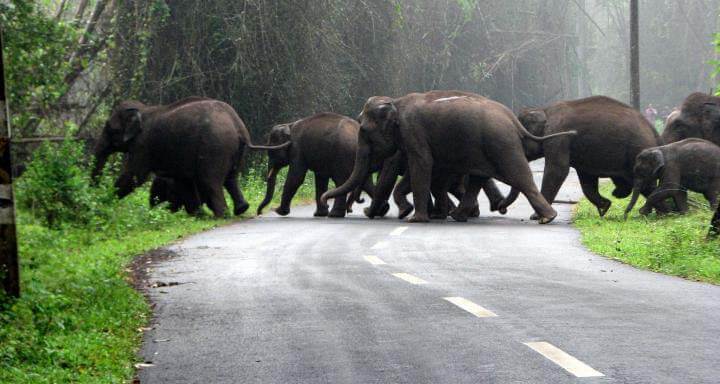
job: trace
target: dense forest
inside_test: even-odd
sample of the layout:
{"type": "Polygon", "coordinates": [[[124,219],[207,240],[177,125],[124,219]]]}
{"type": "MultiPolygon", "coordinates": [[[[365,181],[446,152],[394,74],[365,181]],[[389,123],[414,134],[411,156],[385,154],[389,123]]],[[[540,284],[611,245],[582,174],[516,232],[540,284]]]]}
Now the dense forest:
{"type": "MultiPolygon", "coordinates": [[[[273,123],[290,120],[327,109],[354,116],[366,98],[373,95],[397,95],[428,89],[464,89],[484,94],[517,110],[564,99],[602,93],[628,101],[628,0],[444,0],[400,1],[374,0],[352,1],[338,0],[288,1],[270,0],[157,0],[140,2],[127,0],[40,1],[0,1],[0,20],[7,36],[8,79],[14,128],[17,136],[66,135],[94,136],[109,108],[120,99],[134,98],[150,103],[165,103],[194,94],[225,100],[237,109],[257,140],[273,123]]],[[[642,0],[641,5],[642,76],[643,104],[674,106],[693,90],[709,91],[713,86],[710,63],[716,54],[711,42],[720,0],[686,2],[669,0],[642,0]]]]}

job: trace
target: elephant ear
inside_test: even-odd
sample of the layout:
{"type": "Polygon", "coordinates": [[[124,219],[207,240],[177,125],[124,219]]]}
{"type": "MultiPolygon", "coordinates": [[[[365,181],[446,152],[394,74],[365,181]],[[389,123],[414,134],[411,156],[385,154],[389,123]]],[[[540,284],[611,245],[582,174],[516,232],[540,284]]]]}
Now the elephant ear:
{"type": "Polygon", "coordinates": [[[387,122],[386,128],[392,128],[396,127],[399,123],[399,113],[396,107],[391,101],[387,103],[381,104],[378,108],[378,117],[383,120],[387,122]]]}
{"type": "Polygon", "coordinates": [[[140,111],[136,108],[129,108],[122,111],[123,131],[123,142],[128,143],[138,136],[142,130],[142,117],[140,111]]]}
{"type": "Polygon", "coordinates": [[[707,137],[711,137],[714,130],[720,130],[720,105],[713,103],[705,103],[703,106],[703,130],[707,137]]]}
{"type": "Polygon", "coordinates": [[[665,157],[663,153],[660,149],[654,149],[649,152],[649,155],[653,161],[654,167],[652,173],[653,177],[659,177],[661,171],[665,166],[666,162],[665,161],[665,157]]]}

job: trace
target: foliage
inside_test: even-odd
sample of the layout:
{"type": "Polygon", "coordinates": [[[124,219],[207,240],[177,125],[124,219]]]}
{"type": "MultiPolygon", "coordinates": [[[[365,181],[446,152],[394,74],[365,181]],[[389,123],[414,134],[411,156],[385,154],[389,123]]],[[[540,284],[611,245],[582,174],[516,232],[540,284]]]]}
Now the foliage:
{"type": "MultiPolygon", "coordinates": [[[[628,201],[612,198],[613,205],[605,218],[600,218],[594,206],[585,199],[579,205],[574,224],[581,230],[583,243],[594,252],[641,268],[716,284],[720,284],[720,241],[709,241],[705,239],[708,232],[712,212],[707,208],[707,202],[701,195],[691,194],[690,198],[701,208],[695,208],[687,215],[669,215],[665,217],[657,217],[654,213],[646,218],[641,216],[635,211],[627,221],[623,221],[623,213],[628,201]]],[[[605,185],[602,189],[604,196],[611,196],[611,186],[605,185]]],[[[639,200],[638,207],[645,202],[639,200]]]]}
{"type": "Polygon", "coordinates": [[[84,158],[83,147],[80,143],[68,140],[58,145],[53,143],[44,143],[34,153],[23,176],[16,184],[16,190],[19,197],[18,204],[20,208],[26,210],[40,220],[42,224],[55,229],[64,224],[75,225],[86,225],[93,220],[105,220],[109,213],[102,211],[102,208],[115,204],[113,190],[109,188],[91,188],[89,180],[89,176],[83,164],[87,162],[84,158]]]}
{"type": "MultiPolygon", "coordinates": [[[[198,219],[182,213],[172,214],[162,206],[149,209],[147,187],[138,190],[123,200],[116,200],[112,186],[112,173],[103,178],[97,188],[91,187],[87,175],[89,171],[78,143],[68,141],[61,144],[47,144],[37,151],[26,173],[18,179],[17,199],[22,203],[18,212],[21,272],[23,295],[17,302],[0,301],[0,383],[117,383],[126,381],[131,377],[142,332],[137,331],[148,322],[149,308],[143,297],[128,284],[127,264],[134,256],[163,245],[185,235],[229,222],[211,219],[207,213],[198,219]],[[52,228],[45,225],[50,212],[52,228]]],[[[261,174],[252,171],[242,179],[242,190],[254,207],[262,198],[266,187],[261,174]]],[[[312,196],[312,178],[308,178],[298,194],[296,204],[312,196]]],[[[284,171],[280,176],[280,185],[286,176],[284,171]]]]}
{"type": "Polygon", "coordinates": [[[3,30],[5,47],[6,75],[9,103],[12,109],[12,125],[19,127],[27,125],[31,119],[43,118],[38,113],[48,108],[66,92],[68,87],[64,80],[64,73],[69,70],[68,54],[69,50],[77,39],[77,30],[64,22],[57,22],[43,13],[34,1],[13,0],[6,4],[0,2],[0,26],[3,30]]]}

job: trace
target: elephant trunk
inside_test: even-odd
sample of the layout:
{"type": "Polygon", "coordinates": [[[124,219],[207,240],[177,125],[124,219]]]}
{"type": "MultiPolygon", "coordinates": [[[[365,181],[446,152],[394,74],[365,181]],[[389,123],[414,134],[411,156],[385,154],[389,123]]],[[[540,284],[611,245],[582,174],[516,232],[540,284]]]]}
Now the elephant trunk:
{"type": "Polygon", "coordinates": [[[636,181],[633,190],[633,192],[631,200],[626,209],[624,215],[624,219],[627,220],[629,214],[632,210],[637,202],[638,199],[642,188],[642,184],[640,181],[636,181]]]}
{"type": "Polygon", "coordinates": [[[321,197],[321,201],[326,204],[328,199],[347,194],[359,187],[365,182],[366,176],[370,167],[370,148],[368,143],[360,136],[353,170],[351,175],[345,183],[336,188],[326,192],[321,197]]]}
{"type": "Polygon", "coordinates": [[[279,171],[277,167],[271,166],[268,173],[266,181],[267,185],[266,192],[264,198],[260,204],[257,209],[257,215],[262,214],[262,210],[271,202],[274,195],[275,188],[276,184],[277,175],[279,171]]]}
{"type": "Polygon", "coordinates": [[[91,173],[91,177],[93,184],[97,184],[98,178],[102,172],[108,158],[113,151],[109,143],[104,134],[103,135],[97,144],[94,151],[94,158],[95,156],[94,165],[91,173]]]}

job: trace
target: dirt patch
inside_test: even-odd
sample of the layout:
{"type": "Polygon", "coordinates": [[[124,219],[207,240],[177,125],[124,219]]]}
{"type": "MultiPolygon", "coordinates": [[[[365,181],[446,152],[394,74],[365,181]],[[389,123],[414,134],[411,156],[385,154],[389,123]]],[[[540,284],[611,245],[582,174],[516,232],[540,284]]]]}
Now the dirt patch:
{"type": "MultiPolygon", "coordinates": [[[[157,248],[135,258],[128,267],[130,275],[130,284],[138,291],[144,294],[150,303],[150,301],[147,295],[147,289],[152,287],[153,284],[149,281],[151,269],[158,264],[172,259],[178,257],[177,253],[165,248],[157,248]]],[[[172,285],[172,283],[168,283],[165,285],[172,285]]]]}

